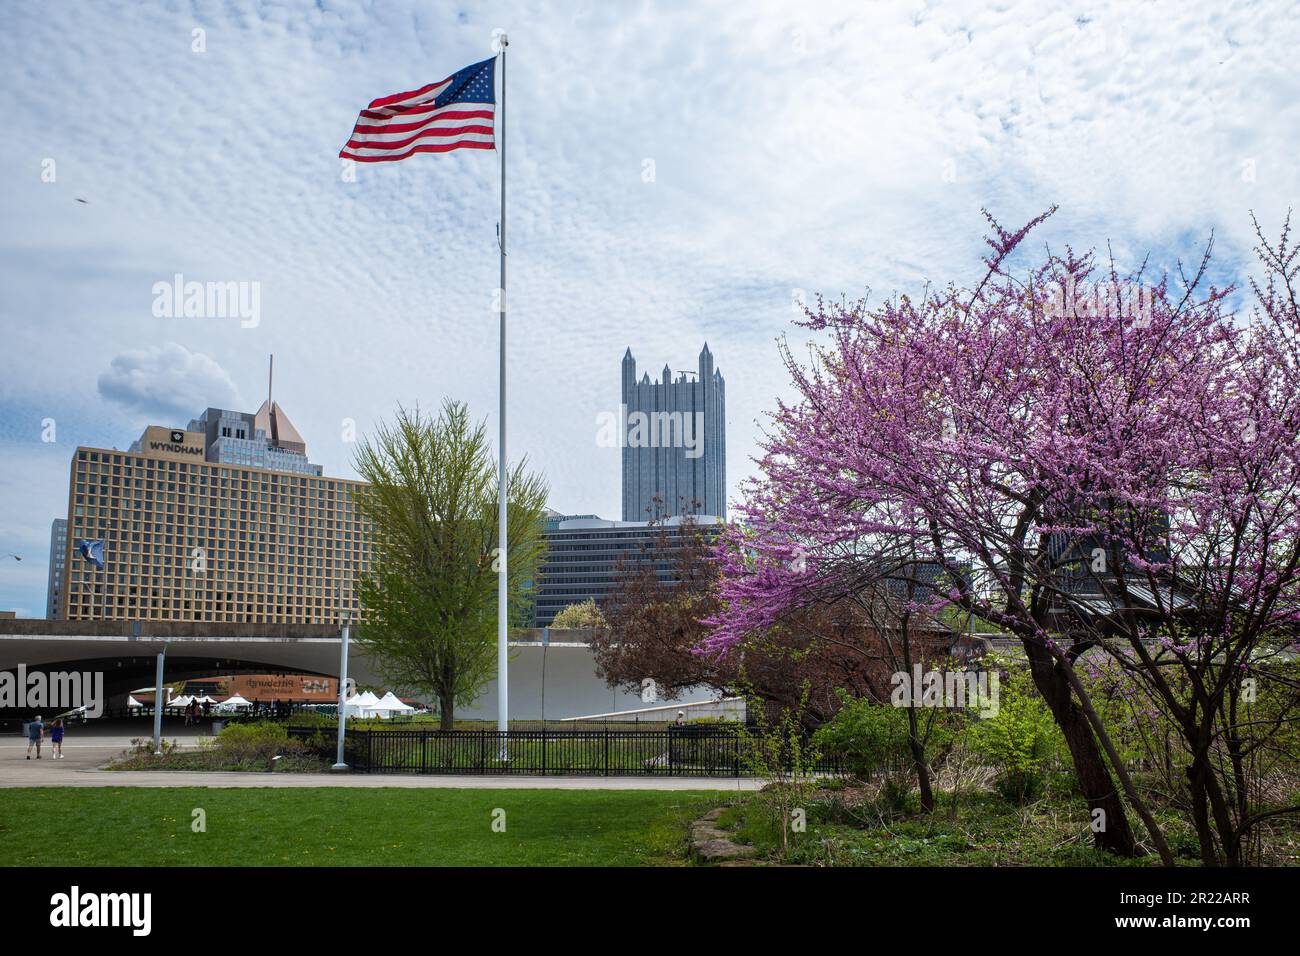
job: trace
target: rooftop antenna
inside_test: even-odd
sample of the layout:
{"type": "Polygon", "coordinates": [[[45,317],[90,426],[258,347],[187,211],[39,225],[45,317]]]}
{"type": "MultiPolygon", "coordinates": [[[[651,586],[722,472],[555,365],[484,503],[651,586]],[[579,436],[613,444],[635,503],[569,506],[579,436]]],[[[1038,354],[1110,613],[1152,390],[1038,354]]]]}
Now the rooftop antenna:
{"type": "Polygon", "coordinates": [[[272,352],[269,357],[268,380],[268,396],[267,400],[268,420],[270,425],[271,433],[269,437],[272,445],[278,447],[278,423],[274,405],[272,400],[273,390],[273,369],[274,357],[272,352]]]}

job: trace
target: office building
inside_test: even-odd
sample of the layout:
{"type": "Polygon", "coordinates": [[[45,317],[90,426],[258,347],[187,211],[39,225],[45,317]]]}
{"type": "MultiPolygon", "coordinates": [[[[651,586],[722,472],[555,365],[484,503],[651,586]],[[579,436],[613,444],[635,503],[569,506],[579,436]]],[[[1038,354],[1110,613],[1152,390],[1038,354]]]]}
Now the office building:
{"type": "MultiPolygon", "coordinates": [[[[545,547],[533,601],[533,627],[549,627],[558,613],[566,607],[590,599],[600,603],[613,592],[617,583],[619,561],[631,566],[644,559],[654,563],[661,579],[668,581],[673,571],[673,554],[660,554],[661,526],[647,522],[611,521],[590,516],[570,517],[551,514],[544,531],[545,547]]],[[[682,518],[674,517],[662,521],[662,531],[670,537],[681,534],[682,518]]],[[[719,527],[718,519],[701,516],[694,521],[708,532],[719,527]]]]}
{"type": "Polygon", "coordinates": [[[63,612],[62,594],[67,555],[68,523],[66,519],[57,518],[52,521],[48,568],[46,618],[50,620],[61,619],[63,612]]]}
{"type": "Polygon", "coordinates": [[[254,415],[209,407],[184,430],[150,425],[127,452],[79,446],[71,462],[63,614],[70,620],[118,619],[258,623],[334,623],[358,611],[354,582],[370,561],[368,538],[351,495],[362,483],[325,477],[320,466],[309,462],[303,440],[279,406],[268,399],[254,415]],[[103,540],[103,569],[84,559],[78,551],[82,540],[103,540]]]}
{"type": "Polygon", "coordinates": [[[726,500],[725,459],[725,382],[706,343],[698,359],[698,371],[674,373],[665,365],[658,382],[652,382],[646,373],[638,380],[636,362],[629,347],[622,360],[622,517],[624,521],[645,521],[660,514],[670,516],[693,514],[725,518],[726,500]]]}

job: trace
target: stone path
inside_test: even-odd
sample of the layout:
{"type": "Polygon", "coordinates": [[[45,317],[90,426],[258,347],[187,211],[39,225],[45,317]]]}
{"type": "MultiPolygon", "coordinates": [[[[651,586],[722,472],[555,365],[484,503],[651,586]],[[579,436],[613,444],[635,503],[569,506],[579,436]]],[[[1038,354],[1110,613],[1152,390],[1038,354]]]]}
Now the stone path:
{"type": "Polygon", "coordinates": [[[735,843],[728,832],[718,828],[716,823],[726,808],[715,808],[693,823],[690,829],[690,846],[692,854],[702,863],[729,865],[749,865],[754,862],[752,858],[756,855],[756,849],[752,846],[735,843]]]}

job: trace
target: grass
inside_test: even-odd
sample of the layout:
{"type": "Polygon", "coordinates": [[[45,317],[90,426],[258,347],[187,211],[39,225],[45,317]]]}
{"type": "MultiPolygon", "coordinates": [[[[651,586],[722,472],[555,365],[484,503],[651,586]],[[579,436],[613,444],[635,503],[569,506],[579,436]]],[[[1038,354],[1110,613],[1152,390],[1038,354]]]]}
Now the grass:
{"type": "Polygon", "coordinates": [[[304,789],[112,788],[28,788],[6,790],[0,802],[0,866],[215,866],[238,865],[305,866],[614,866],[671,865],[684,862],[686,825],[726,797],[710,792],[311,788],[304,789]],[[204,810],[207,832],[192,832],[195,809],[204,810]],[[493,812],[505,810],[505,832],[493,832],[493,812]]]}

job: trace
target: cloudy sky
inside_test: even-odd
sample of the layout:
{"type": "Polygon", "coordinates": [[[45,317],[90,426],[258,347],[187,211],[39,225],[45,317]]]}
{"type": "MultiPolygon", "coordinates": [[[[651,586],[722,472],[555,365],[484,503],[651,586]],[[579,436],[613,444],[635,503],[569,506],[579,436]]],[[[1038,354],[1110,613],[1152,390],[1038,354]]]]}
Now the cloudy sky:
{"type": "Polygon", "coordinates": [[[729,492],[749,473],[763,412],[787,389],[774,342],[789,326],[797,291],[880,295],[977,277],[984,205],[1009,226],[1060,203],[1039,241],[1114,248],[1121,259],[1192,257],[1214,229],[1222,279],[1245,276],[1250,256],[1249,210],[1272,231],[1300,196],[1300,20],[1288,2],[762,3],[583,2],[474,4],[439,0],[7,3],[0,14],[0,550],[27,558],[0,561],[0,609],[43,615],[50,520],[66,513],[68,461],[77,444],[125,448],[148,423],[183,425],[208,404],[253,410],[265,395],[267,354],[276,353],[275,393],[329,475],[352,475],[348,420],[362,435],[401,404],[432,407],[448,396],[467,401],[495,433],[497,154],[475,150],[360,168],[350,183],[336,154],[368,100],[433,82],[492,53],[493,30],[508,30],[511,445],[547,474],[555,509],[619,517],[619,452],[597,446],[598,415],[617,409],[620,356],[629,345],[644,369],[692,369],[706,339],[728,381],[729,492]],[[156,317],[152,287],[179,274],[188,280],[258,283],[258,319],[156,317]]]}

